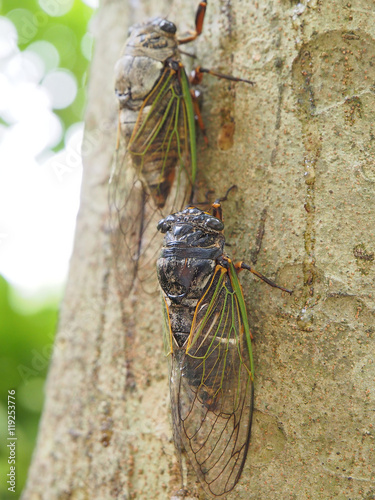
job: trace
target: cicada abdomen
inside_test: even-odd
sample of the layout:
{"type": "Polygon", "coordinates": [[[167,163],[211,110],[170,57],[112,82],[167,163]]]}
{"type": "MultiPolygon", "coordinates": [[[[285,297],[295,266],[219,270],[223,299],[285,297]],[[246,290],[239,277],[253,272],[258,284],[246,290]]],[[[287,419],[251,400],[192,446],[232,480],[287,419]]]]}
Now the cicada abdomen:
{"type": "MultiPolygon", "coordinates": [[[[167,354],[170,360],[170,385],[173,431],[177,450],[186,454],[207,494],[214,498],[228,494],[236,485],[244,467],[250,440],[253,405],[254,369],[251,346],[251,338],[242,289],[237,276],[240,269],[248,269],[271,285],[291,293],[261,275],[245,264],[241,263],[234,265],[224,252],[223,220],[194,207],[189,207],[184,210],[169,216],[159,222],[158,229],[165,234],[164,243],[157,265],[157,273],[163,297],[164,323],[164,338],[167,354]]],[[[216,215],[221,215],[220,199],[213,205],[216,215]]]]}

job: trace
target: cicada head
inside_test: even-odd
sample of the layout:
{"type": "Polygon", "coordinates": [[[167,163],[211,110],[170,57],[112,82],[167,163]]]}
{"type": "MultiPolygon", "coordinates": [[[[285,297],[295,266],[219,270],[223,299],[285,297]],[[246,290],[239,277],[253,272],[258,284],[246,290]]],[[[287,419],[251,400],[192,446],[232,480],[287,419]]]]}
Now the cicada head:
{"type": "MultiPolygon", "coordinates": [[[[129,36],[126,42],[120,58],[117,62],[115,68],[115,90],[121,108],[125,107],[138,113],[146,97],[151,91],[160,78],[166,60],[170,58],[177,62],[180,60],[175,24],[163,18],[155,18],[146,23],[134,25],[129,30],[129,36]]],[[[124,117],[122,121],[136,123],[137,115],[133,117],[124,117]]]]}
{"type": "Polygon", "coordinates": [[[163,291],[170,300],[175,303],[180,303],[185,299],[196,299],[202,296],[204,290],[213,274],[216,264],[216,259],[222,255],[225,242],[223,232],[224,226],[222,221],[195,207],[189,207],[184,210],[169,216],[159,222],[158,230],[165,234],[164,243],[157,265],[159,283],[163,291]]]}
{"type": "Polygon", "coordinates": [[[176,36],[176,24],[163,18],[155,18],[146,23],[138,24],[130,28],[129,33],[129,37],[126,42],[125,47],[124,54],[133,56],[148,57],[163,62],[170,57],[179,59],[178,44],[176,36]]]}

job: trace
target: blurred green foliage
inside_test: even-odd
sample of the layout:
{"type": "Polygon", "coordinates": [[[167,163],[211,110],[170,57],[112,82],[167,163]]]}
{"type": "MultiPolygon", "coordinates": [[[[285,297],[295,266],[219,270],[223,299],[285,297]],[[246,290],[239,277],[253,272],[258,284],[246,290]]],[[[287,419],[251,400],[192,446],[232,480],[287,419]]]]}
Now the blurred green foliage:
{"type": "Polygon", "coordinates": [[[32,312],[22,311],[24,300],[20,298],[7,282],[0,275],[0,308],[1,312],[0,333],[1,348],[0,357],[0,437],[2,446],[0,448],[0,475],[3,479],[0,483],[0,498],[4,500],[8,498],[18,498],[26,479],[27,471],[35,442],[44,396],[44,383],[52,350],[54,336],[57,320],[57,302],[42,306],[32,312]],[[7,485],[4,479],[9,471],[8,457],[10,452],[4,443],[8,443],[7,414],[8,390],[16,390],[16,430],[15,434],[17,438],[16,453],[16,473],[17,495],[7,491],[7,485]]]}
{"type": "MultiPolygon", "coordinates": [[[[17,27],[18,37],[18,46],[21,51],[25,50],[30,45],[38,41],[46,41],[52,44],[58,52],[59,58],[58,68],[69,70],[75,75],[78,86],[77,96],[71,105],[63,109],[54,110],[61,120],[65,130],[74,123],[82,120],[83,113],[86,100],[86,87],[88,66],[91,55],[92,38],[88,31],[88,24],[94,10],[80,0],[0,0],[0,15],[7,17],[17,27]],[[65,6],[70,9],[62,15],[55,15],[65,6]],[[41,9],[41,4],[46,10],[41,9]]],[[[63,145],[62,141],[54,150],[59,150],[63,145]]]]}
{"type": "MultiPolygon", "coordinates": [[[[56,327],[58,310],[57,296],[37,308],[32,304],[20,297],[0,275],[0,438],[1,442],[0,453],[0,498],[5,500],[19,498],[25,483],[28,469],[37,434],[44,396],[44,385],[53,345],[53,339],[56,327]],[[9,472],[7,440],[7,408],[8,392],[11,388],[16,390],[16,434],[17,438],[16,457],[16,494],[7,491],[6,477],[9,472]]],[[[66,108],[53,110],[60,118],[65,132],[72,124],[82,120],[86,97],[86,84],[88,67],[91,54],[91,37],[88,33],[88,23],[94,11],[81,0],[0,0],[0,15],[8,18],[17,28],[19,49],[23,51],[36,42],[45,40],[54,46],[44,60],[48,71],[48,60],[55,58],[52,67],[68,70],[76,77],[78,91],[75,100],[66,108]]],[[[64,139],[62,138],[55,151],[63,147],[64,139]]]]}

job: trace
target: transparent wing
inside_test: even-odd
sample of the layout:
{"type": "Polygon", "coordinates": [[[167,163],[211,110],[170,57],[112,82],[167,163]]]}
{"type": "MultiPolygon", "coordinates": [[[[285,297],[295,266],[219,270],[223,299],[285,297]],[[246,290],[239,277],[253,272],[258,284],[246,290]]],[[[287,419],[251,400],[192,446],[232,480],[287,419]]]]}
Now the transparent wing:
{"type": "Polygon", "coordinates": [[[174,346],[171,371],[171,401],[175,440],[177,448],[183,448],[208,494],[214,497],[224,495],[233,489],[241,474],[246,458],[250,437],[253,403],[253,379],[250,337],[242,293],[234,267],[227,269],[217,266],[212,282],[205,294],[196,307],[194,321],[187,343],[181,348],[174,346]]]}
{"type": "MultiPolygon", "coordinates": [[[[140,259],[142,240],[143,244],[146,237],[147,219],[151,225],[153,215],[156,222],[158,218],[155,210],[149,206],[148,196],[131,165],[131,160],[128,154],[124,153],[122,161],[128,164],[128,168],[121,169],[120,179],[117,172],[112,174],[109,187],[111,228],[111,241],[115,262],[116,278],[122,297],[126,297],[130,292],[138,273],[138,267],[140,259]]],[[[125,149],[123,144],[121,150],[117,151],[117,155],[125,149]]]]}
{"type": "Polygon", "coordinates": [[[121,289],[125,295],[129,293],[136,277],[143,283],[154,280],[154,266],[159,246],[155,240],[157,222],[163,217],[184,207],[189,200],[195,179],[196,168],[195,129],[193,107],[186,75],[182,67],[177,71],[167,67],[153,90],[144,102],[137,116],[132,134],[127,145],[124,140],[116,154],[115,168],[111,177],[109,194],[111,211],[112,240],[117,264],[117,273],[121,289]]]}

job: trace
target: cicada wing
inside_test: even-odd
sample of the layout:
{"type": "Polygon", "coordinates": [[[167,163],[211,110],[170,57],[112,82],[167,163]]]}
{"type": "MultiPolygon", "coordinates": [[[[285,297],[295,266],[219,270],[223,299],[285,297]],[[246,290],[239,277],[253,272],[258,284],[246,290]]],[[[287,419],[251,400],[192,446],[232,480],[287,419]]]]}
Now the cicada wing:
{"type": "MultiPolygon", "coordinates": [[[[168,307],[166,301],[164,297],[162,297],[163,324],[163,335],[164,353],[170,360],[173,353],[173,336],[171,328],[168,307]]],[[[169,364],[169,368],[171,368],[171,364],[169,364]]]]}
{"type": "Polygon", "coordinates": [[[173,437],[175,446],[179,456],[179,461],[181,462],[182,445],[180,435],[178,412],[178,396],[180,383],[181,373],[179,370],[180,365],[179,358],[181,351],[175,348],[176,344],[173,339],[173,334],[171,328],[167,303],[163,296],[163,302],[162,306],[163,314],[163,337],[164,351],[165,355],[168,359],[168,369],[170,388],[170,401],[172,420],[173,437]]]}
{"type": "MultiPolygon", "coordinates": [[[[110,185],[110,200],[112,214],[112,228],[116,233],[113,238],[118,273],[122,290],[130,290],[136,278],[147,292],[155,292],[157,287],[154,269],[159,246],[156,241],[158,220],[184,207],[190,198],[195,178],[196,164],[194,114],[186,76],[182,67],[179,74],[167,67],[162,77],[143,104],[134,123],[134,127],[128,143],[121,141],[121,146],[116,155],[116,163],[110,185]]],[[[123,135],[130,136],[126,128],[123,135]]]]}
{"type": "Polygon", "coordinates": [[[130,293],[136,276],[138,247],[139,246],[140,222],[143,210],[142,189],[138,184],[134,171],[131,166],[129,158],[124,151],[124,144],[121,149],[117,151],[115,157],[116,167],[111,175],[109,187],[110,225],[112,250],[114,255],[116,276],[117,283],[122,296],[125,297],[130,293]]]}
{"type": "Polygon", "coordinates": [[[194,112],[186,74],[182,67],[177,71],[166,66],[163,74],[158,83],[142,105],[129,142],[129,149],[135,167],[139,175],[143,179],[154,201],[156,207],[163,209],[167,213],[166,201],[172,197],[172,203],[168,207],[169,213],[184,207],[195,180],[196,165],[194,112]],[[175,196],[171,197],[171,189],[175,185],[175,196]]]}
{"type": "Polygon", "coordinates": [[[240,302],[243,298],[232,286],[231,271],[218,266],[210,286],[197,306],[191,332],[187,344],[178,352],[174,352],[172,373],[174,388],[170,389],[175,408],[172,412],[177,442],[185,449],[189,459],[207,492],[214,497],[226,494],[234,488],[241,474],[246,458],[250,437],[253,406],[253,379],[250,340],[247,319],[243,314],[240,302]]]}

